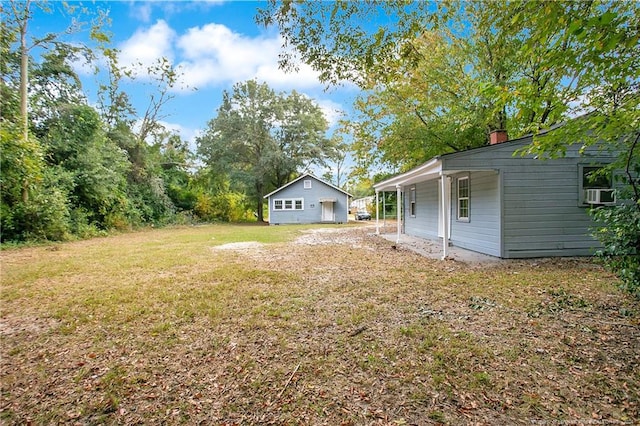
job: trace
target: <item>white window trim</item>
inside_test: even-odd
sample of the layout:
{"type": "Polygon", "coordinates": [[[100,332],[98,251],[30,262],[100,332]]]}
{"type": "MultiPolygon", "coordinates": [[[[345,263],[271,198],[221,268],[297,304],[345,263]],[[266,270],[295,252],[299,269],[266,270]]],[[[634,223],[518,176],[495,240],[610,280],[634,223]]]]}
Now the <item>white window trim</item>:
{"type": "Polygon", "coordinates": [[[456,198],[457,206],[456,211],[457,220],[461,222],[470,222],[470,180],[469,176],[458,177],[456,184],[456,198]],[[467,180],[467,187],[468,195],[465,197],[460,197],[460,182],[467,180]],[[463,200],[467,200],[467,216],[461,216],[461,212],[460,203],[463,200]]]}
{"type": "Polygon", "coordinates": [[[410,215],[413,219],[414,218],[416,217],[416,206],[417,208],[416,201],[417,198],[416,187],[414,186],[410,188],[410,189],[409,209],[410,215]]]}
{"type": "Polygon", "coordinates": [[[300,211],[304,210],[304,198],[290,198],[286,199],[273,199],[273,211],[300,211]],[[276,203],[281,201],[281,208],[276,208],[276,203]],[[296,204],[299,200],[301,208],[296,208],[296,204]],[[290,202],[291,207],[287,208],[287,202],[290,202]]]}
{"type": "Polygon", "coordinates": [[[304,180],[304,189],[311,189],[312,187],[312,182],[309,178],[308,180],[304,180]]]}

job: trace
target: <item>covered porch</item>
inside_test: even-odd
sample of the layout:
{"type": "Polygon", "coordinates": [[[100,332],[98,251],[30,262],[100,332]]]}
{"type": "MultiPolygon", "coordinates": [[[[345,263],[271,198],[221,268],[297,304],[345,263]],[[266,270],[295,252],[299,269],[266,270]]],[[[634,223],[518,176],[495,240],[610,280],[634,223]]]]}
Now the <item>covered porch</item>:
{"type": "MultiPolygon", "coordinates": [[[[449,246],[450,238],[451,184],[450,172],[444,173],[442,166],[442,161],[440,157],[436,157],[428,162],[409,171],[378,183],[374,185],[376,204],[376,234],[381,235],[381,219],[386,223],[386,218],[380,218],[380,194],[387,192],[396,192],[396,207],[397,217],[394,241],[399,244],[411,240],[420,240],[420,238],[409,236],[403,233],[406,210],[405,206],[406,188],[416,183],[431,180],[439,180],[438,191],[438,233],[440,238],[438,254],[441,259],[449,257],[452,248],[449,246]]],[[[433,240],[426,251],[430,254],[435,252],[434,245],[438,243],[433,240]]],[[[383,233],[382,235],[389,239],[389,233],[383,233]]]]}

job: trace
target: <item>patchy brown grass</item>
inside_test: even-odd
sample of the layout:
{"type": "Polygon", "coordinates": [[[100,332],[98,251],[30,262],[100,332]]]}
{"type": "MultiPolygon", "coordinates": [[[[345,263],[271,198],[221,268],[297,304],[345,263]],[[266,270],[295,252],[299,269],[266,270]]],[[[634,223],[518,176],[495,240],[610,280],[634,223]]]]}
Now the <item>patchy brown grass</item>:
{"type": "Polygon", "coordinates": [[[151,231],[53,246],[0,252],[2,266],[0,398],[0,418],[4,424],[342,424],[577,424],[636,423],[640,421],[640,304],[615,288],[615,279],[590,260],[576,259],[512,262],[484,267],[426,259],[372,235],[369,227],[334,227],[325,232],[312,227],[258,227],[212,226],[151,231]]]}

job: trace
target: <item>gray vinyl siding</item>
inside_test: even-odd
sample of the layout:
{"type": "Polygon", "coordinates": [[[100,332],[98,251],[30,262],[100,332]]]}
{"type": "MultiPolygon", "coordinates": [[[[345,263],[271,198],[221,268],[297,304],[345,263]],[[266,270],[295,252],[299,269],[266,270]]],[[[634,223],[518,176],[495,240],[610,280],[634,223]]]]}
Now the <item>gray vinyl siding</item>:
{"type": "Polygon", "coordinates": [[[501,253],[500,210],[500,178],[497,172],[473,172],[452,175],[451,214],[451,231],[450,240],[453,245],[467,249],[499,257],[501,253]],[[469,221],[457,220],[457,191],[456,178],[469,176],[470,195],[469,200],[469,221]]]}
{"type": "Polygon", "coordinates": [[[523,171],[505,170],[504,199],[505,204],[504,215],[505,249],[504,258],[518,258],[548,256],[575,256],[592,254],[597,244],[589,232],[592,222],[585,208],[578,205],[579,190],[578,185],[578,163],[574,157],[536,162],[528,161],[522,167],[523,171]]]}
{"type": "Polygon", "coordinates": [[[348,195],[310,176],[309,176],[281,189],[268,197],[269,207],[269,224],[291,224],[318,223],[322,222],[322,206],[319,200],[322,198],[334,198],[337,200],[334,204],[333,211],[336,223],[348,223],[348,195]],[[303,199],[303,210],[274,210],[273,207],[275,199],[297,199],[299,198],[303,199]],[[304,180],[312,180],[312,184],[310,189],[304,189],[304,180]]]}
{"type": "MultiPolygon", "coordinates": [[[[593,224],[585,206],[580,204],[579,164],[605,163],[607,158],[595,158],[604,154],[589,150],[583,158],[577,152],[578,146],[570,148],[564,158],[544,160],[512,155],[515,150],[528,144],[532,141],[528,138],[519,141],[443,156],[443,168],[447,170],[467,170],[490,169],[498,170],[501,178],[495,181],[502,184],[490,188],[487,182],[479,182],[471,176],[470,223],[455,223],[455,211],[452,215],[452,241],[455,245],[486,253],[484,247],[495,243],[492,232],[485,222],[490,215],[502,213],[502,222],[498,228],[502,234],[498,256],[505,258],[523,258],[553,256],[573,256],[590,255],[598,245],[589,232],[593,224]],[[483,209],[479,225],[475,216],[477,207],[483,209]],[[497,206],[489,202],[492,198],[497,202],[501,197],[502,203],[497,206]],[[482,238],[488,239],[486,244],[482,238]]],[[[455,210],[455,185],[453,185],[452,205],[455,210]]]]}
{"type": "Polygon", "coordinates": [[[404,225],[405,229],[404,232],[408,235],[429,239],[434,239],[438,238],[438,217],[439,213],[438,192],[438,180],[430,180],[432,181],[421,182],[416,184],[416,214],[414,218],[409,215],[410,190],[414,185],[407,186],[403,188],[404,195],[404,210],[405,220],[404,225]]]}

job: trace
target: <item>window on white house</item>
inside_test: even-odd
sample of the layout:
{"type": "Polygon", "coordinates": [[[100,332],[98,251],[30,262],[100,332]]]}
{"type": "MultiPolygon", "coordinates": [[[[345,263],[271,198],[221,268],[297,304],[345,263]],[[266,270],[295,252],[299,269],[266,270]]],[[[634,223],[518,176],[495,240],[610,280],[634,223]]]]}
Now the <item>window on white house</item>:
{"type": "Polygon", "coordinates": [[[410,216],[415,218],[416,214],[416,189],[415,187],[411,187],[410,192],[410,216]]]}
{"type": "Polygon", "coordinates": [[[463,221],[469,221],[470,200],[470,196],[469,177],[461,177],[457,179],[457,219],[463,221]]]}
{"type": "Polygon", "coordinates": [[[304,210],[304,203],[302,198],[297,199],[274,199],[273,210],[304,210]]]}
{"type": "Polygon", "coordinates": [[[310,180],[304,180],[304,189],[311,189],[312,187],[312,181],[310,180]]]}

